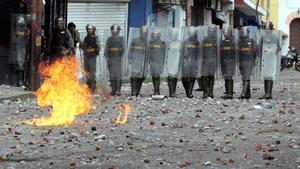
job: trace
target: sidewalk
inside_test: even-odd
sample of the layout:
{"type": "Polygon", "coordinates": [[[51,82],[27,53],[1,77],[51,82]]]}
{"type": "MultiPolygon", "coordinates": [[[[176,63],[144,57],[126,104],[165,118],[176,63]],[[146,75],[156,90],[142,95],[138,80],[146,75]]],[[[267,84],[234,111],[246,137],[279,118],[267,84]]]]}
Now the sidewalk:
{"type": "Polygon", "coordinates": [[[0,85],[0,102],[4,100],[11,100],[22,99],[30,97],[33,97],[33,93],[32,91],[24,90],[23,88],[19,87],[10,86],[6,85],[0,85]]]}

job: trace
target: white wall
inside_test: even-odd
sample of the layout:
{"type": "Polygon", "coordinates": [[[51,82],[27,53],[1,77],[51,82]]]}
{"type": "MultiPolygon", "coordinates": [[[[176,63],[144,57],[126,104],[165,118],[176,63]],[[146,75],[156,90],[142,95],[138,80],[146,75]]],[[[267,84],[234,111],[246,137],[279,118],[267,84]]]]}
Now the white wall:
{"type": "Polygon", "coordinates": [[[288,38],[284,39],[283,42],[282,50],[282,54],[286,54],[287,53],[290,39],[290,25],[288,25],[287,21],[286,23],[287,19],[288,15],[289,15],[294,12],[298,11],[299,8],[300,10],[300,0],[279,0],[279,4],[278,23],[278,29],[282,31],[287,34],[288,34],[288,38]]]}

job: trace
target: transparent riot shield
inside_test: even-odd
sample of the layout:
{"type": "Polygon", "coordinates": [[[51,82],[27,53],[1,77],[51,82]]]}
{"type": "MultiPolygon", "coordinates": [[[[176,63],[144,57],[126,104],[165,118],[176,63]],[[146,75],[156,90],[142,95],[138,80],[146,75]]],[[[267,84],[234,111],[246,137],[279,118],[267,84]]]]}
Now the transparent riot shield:
{"type": "Polygon", "coordinates": [[[166,45],[166,37],[167,39],[166,32],[167,34],[166,28],[157,27],[153,27],[148,31],[150,31],[149,38],[148,53],[147,58],[148,56],[148,76],[158,78],[158,77],[162,77],[167,74],[162,71],[166,70],[164,69],[166,45]]]}
{"type": "Polygon", "coordinates": [[[270,30],[262,30],[261,33],[261,57],[260,55],[261,61],[261,65],[260,78],[263,80],[277,80],[279,77],[280,69],[281,49],[281,38],[282,36],[280,31],[270,30]]]}
{"type": "Polygon", "coordinates": [[[182,57],[181,59],[182,45],[182,34],[179,28],[168,28],[167,33],[166,52],[165,61],[165,65],[164,76],[174,78],[179,78],[180,74],[181,66],[182,57]]]}
{"type": "Polygon", "coordinates": [[[123,72],[125,73],[124,78],[128,79],[133,78],[145,78],[147,71],[146,67],[147,65],[147,56],[148,34],[149,32],[147,27],[142,27],[144,28],[130,28],[129,30],[128,45],[126,49],[126,53],[124,58],[126,63],[124,67],[124,71],[123,72]]]}
{"type": "Polygon", "coordinates": [[[10,49],[8,63],[14,65],[14,68],[18,70],[19,71],[24,71],[27,58],[27,43],[29,36],[28,37],[27,19],[27,15],[21,14],[12,14],[11,17],[11,30],[10,49]]]}
{"type": "Polygon", "coordinates": [[[260,60],[258,54],[259,56],[259,33],[257,29],[255,28],[243,27],[239,32],[239,38],[238,59],[238,71],[237,75],[238,79],[245,81],[251,80],[251,79],[255,80],[259,79],[259,70],[260,60]]]}
{"type": "Polygon", "coordinates": [[[218,65],[218,69],[219,75],[217,76],[226,80],[231,80],[236,79],[237,71],[237,67],[238,41],[239,37],[238,34],[238,30],[231,28],[233,27],[228,26],[227,27],[223,27],[222,32],[222,39],[220,43],[220,61],[218,65]]]}
{"type": "Polygon", "coordinates": [[[79,47],[81,48],[76,49],[76,56],[81,68],[84,72],[85,77],[83,78],[90,87],[94,90],[95,90],[97,80],[102,82],[106,80],[105,76],[98,79],[97,79],[97,75],[99,71],[99,66],[98,68],[99,63],[98,61],[101,50],[101,44],[100,39],[96,30],[93,34],[83,33],[81,34],[82,42],[81,40],[79,47]]]}
{"type": "Polygon", "coordinates": [[[126,66],[127,61],[128,62],[124,56],[125,56],[126,38],[123,37],[125,31],[123,30],[118,30],[114,29],[114,31],[108,30],[106,31],[104,36],[107,37],[105,41],[104,53],[104,57],[106,60],[108,72],[108,77],[110,84],[111,90],[111,94],[114,95],[120,95],[121,93],[121,88],[123,83],[124,77],[124,73],[123,71],[126,66]]]}
{"type": "Polygon", "coordinates": [[[198,27],[185,27],[183,30],[183,42],[181,60],[181,77],[184,78],[196,78],[198,74],[200,65],[200,58],[199,60],[200,52],[201,52],[199,46],[200,48],[199,37],[198,39],[199,34],[198,27]]]}
{"type": "Polygon", "coordinates": [[[107,64],[109,75],[109,79],[112,80],[123,80],[123,76],[124,74],[123,72],[124,68],[123,68],[125,64],[124,65],[125,60],[124,58],[126,43],[125,44],[126,41],[124,37],[123,38],[122,33],[120,33],[116,35],[112,35],[109,30],[108,32],[107,30],[106,34],[107,40],[106,38],[104,52],[104,56],[107,62],[107,64]],[[109,35],[107,35],[107,34],[111,34],[109,35]]]}
{"type": "Polygon", "coordinates": [[[218,71],[217,65],[219,65],[219,58],[220,38],[220,33],[219,28],[215,25],[211,25],[209,26],[200,26],[200,27],[198,31],[198,37],[200,44],[200,51],[201,51],[199,56],[200,62],[199,72],[198,75],[199,77],[204,76],[215,76],[217,79],[218,71]]]}

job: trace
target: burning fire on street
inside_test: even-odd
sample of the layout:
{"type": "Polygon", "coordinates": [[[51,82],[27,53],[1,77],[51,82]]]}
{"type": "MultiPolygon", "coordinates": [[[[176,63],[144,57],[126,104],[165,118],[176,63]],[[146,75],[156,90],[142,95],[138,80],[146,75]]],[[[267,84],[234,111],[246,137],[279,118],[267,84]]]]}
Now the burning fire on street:
{"type": "Polygon", "coordinates": [[[115,123],[118,125],[122,125],[126,123],[127,123],[128,119],[128,116],[131,111],[132,107],[131,104],[127,103],[128,104],[122,104],[121,107],[124,111],[125,112],[120,112],[115,123]]]}
{"type": "Polygon", "coordinates": [[[87,114],[93,107],[92,103],[93,101],[93,96],[90,90],[87,85],[79,83],[81,82],[76,75],[79,67],[76,61],[76,57],[65,57],[62,59],[57,60],[49,66],[43,64],[39,65],[39,72],[44,81],[42,85],[35,93],[39,106],[43,108],[51,106],[50,116],[33,119],[25,122],[26,124],[40,126],[61,126],[70,125],[74,123],[76,116],[87,114]]]}

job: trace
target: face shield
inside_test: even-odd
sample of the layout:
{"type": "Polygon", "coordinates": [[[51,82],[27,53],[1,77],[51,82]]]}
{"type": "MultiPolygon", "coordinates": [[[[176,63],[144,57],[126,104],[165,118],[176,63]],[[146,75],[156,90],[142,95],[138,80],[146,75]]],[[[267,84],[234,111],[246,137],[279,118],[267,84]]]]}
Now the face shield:
{"type": "Polygon", "coordinates": [[[114,25],[111,26],[111,34],[114,36],[119,35],[121,29],[119,25],[114,24],[114,25]]]}

